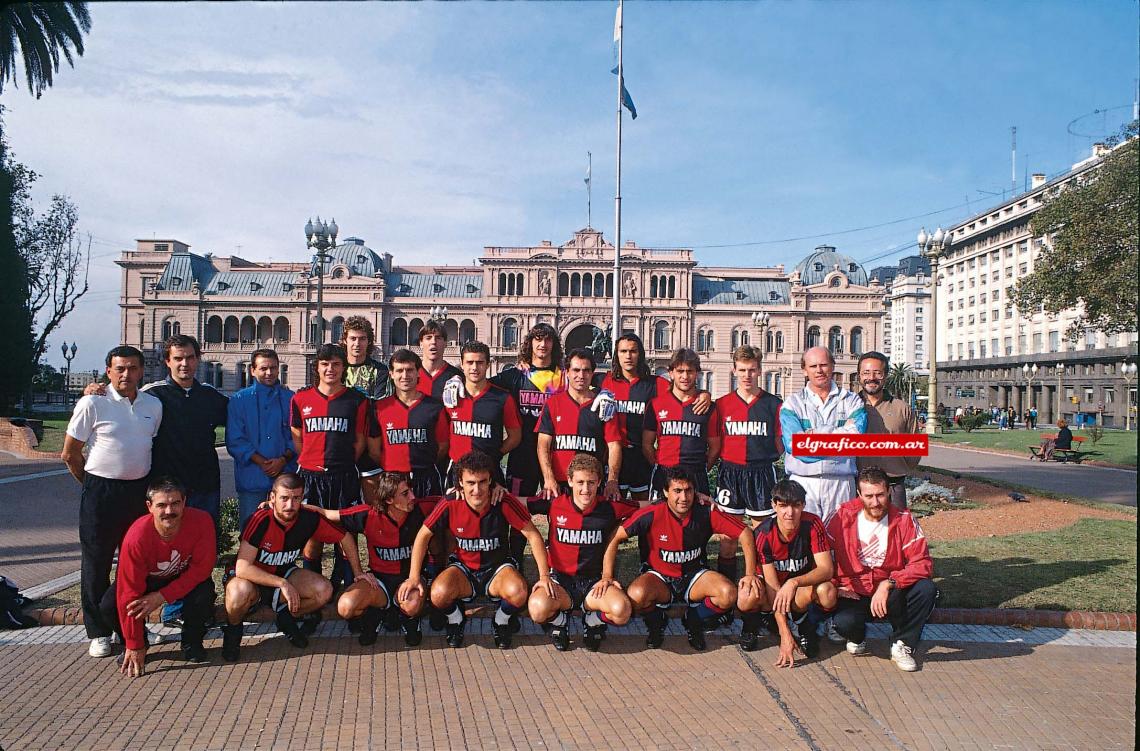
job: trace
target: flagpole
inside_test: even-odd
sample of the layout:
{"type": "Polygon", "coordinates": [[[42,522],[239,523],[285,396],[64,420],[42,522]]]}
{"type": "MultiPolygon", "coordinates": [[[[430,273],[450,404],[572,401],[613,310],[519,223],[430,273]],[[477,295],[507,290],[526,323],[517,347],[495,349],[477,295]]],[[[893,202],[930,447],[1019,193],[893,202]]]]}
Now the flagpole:
{"type": "Polygon", "coordinates": [[[588,217],[587,228],[592,228],[592,152],[588,152],[588,171],[586,180],[587,192],[588,217]]]}
{"type": "MultiPolygon", "coordinates": [[[[620,320],[620,297],[623,285],[622,284],[620,256],[621,244],[621,159],[622,155],[623,55],[624,35],[622,31],[624,20],[622,12],[622,0],[618,0],[618,46],[617,109],[616,171],[614,257],[613,270],[613,303],[611,337],[611,348],[622,333],[620,320]]],[[[617,364],[612,362],[611,367],[617,364]]]]}

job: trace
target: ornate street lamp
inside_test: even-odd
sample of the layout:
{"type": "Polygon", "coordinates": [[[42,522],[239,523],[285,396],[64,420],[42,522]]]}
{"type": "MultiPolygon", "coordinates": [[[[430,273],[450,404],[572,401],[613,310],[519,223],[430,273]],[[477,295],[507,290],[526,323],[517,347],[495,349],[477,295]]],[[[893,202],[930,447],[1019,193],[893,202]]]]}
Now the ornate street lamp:
{"type": "Polygon", "coordinates": [[[1037,377],[1038,365],[1034,363],[1032,366],[1028,364],[1023,364],[1022,369],[1023,374],[1028,383],[1028,393],[1029,409],[1036,409],[1035,396],[1032,388],[1033,380],[1037,377]]]}
{"type": "Polygon", "coordinates": [[[325,343],[325,323],[323,315],[323,279],[325,271],[325,262],[331,258],[326,251],[336,246],[336,239],[339,229],[334,219],[329,223],[324,223],[318,215],[315,225],[311,220],[307,221],[304,229],[308,248],[316,251],[314,258],[317,268],[317,345],[325,343]]]}
{"type": "Polygon", "coordinates": [[[441,323],[445,322],[448,318],[449,312],[448,307],[436,305],[431,308],[429,312],[429,315],[431,319],[441,323]]]}
{"type": "Polygon", "coordinates": [[[763,356],[765,352],[766,344],[766,333],[770,324],[770,316],[768,312],[764,311],[756,311],[751,314],[751,319],[753,323],[759,330],[759,346],[755,348],[759,354],[759,363],[761,374],[763,373],[763,356]]]}
{"type": "Polygon", "coordinates": [[[66,362],[65,371],[64,391],[65,395],[65,403],[70,403],[70,383],[71,363],[77,352],[77,344],[73,342],[69,347],[65,341],[61,346],[62,354],[66,362]]]}
{"type": "Polygon", "coordinates": [[[931,324],[929,334],[929,360],[928,397],[926,431],[929,435],[941,432],[940,419],[937,407],[937,373],[936,369],[938,322],[938,302],[937,293],[939,281],[938,270],[939,260],[951,243],[950,233],[938,227],[932,236],[922,227],[917,237],[917,246],[922,256],[929,260],[931,268],[931,324]]]}
{"type": "Polygon", "coordinates": [[[1131,430],[1131,416],[1133,408],[1131,397],[1131,383],[1137,372],[1137,365],[1126,361],[1122,366],[1122,373],[1125,383],[1125,387],[1124,400],[1126,416],[1126,430],[1131,430]]]}

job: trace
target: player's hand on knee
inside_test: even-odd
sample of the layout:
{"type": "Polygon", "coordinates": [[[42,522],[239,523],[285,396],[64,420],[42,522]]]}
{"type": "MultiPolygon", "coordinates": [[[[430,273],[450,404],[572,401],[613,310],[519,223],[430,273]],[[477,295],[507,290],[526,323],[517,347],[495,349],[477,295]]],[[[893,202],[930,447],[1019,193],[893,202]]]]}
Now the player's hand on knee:
{"type": "Polygon", "coordinates": [[[301,606],[301,598],[295,587],[287,581],[283,581],[280,587],[280,591],[282,596],[286,601],[290,613],[295,615],[301,606]]]}
{"type": "Polygon", "coordinates": [[[359,581],[365,581],[375,589],[380,590],[381,588],[379,583],[375,576],[370,572],[366,572],[355,578],[359,581]]]}
{"type": "Polygon", "coordinates": [[[780,587],[775,596],[773,602],[773,611],[777,613],[784,614],[789,612],[794,601],[796,586],[790,579],[780,587]]]}
{"type": "Polygon", "coordinates": [[[610,587],[615,587],[620,590],[622,586],[616,580],[603,578],[596,582],[591,591],[591,595],[596,598],[600,598],[603,597],[610,587]]]}
{"type": "Polygon", "coordinates": [[[408,579],[403,582],[398,589],[397,595],[399,602],[408,602],[416,596],[423,598],[424,594],[424,587],[421,581],[408,579]]]}
{"type": "Polygon", "coordinates": [[[457,375],[452,377],[445,383],[442,395],[442,399],[444,406],[450,409],[457,406],[463,385],[463,379],[457,375]]]}
{"type": "Polygon", "coordinates": [[[755,575],[742,577],[739,581],[737,586],[739,595],[749,598],[759,598],[761,593],[760,584],[755,575]]]}

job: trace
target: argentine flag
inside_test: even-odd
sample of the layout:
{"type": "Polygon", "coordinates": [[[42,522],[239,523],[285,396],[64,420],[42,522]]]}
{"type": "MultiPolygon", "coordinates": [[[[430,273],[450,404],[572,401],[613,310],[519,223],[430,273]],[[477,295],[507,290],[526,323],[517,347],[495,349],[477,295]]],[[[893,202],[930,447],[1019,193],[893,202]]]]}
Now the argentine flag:
{"type": "MultiPolygon", "coordinates": [[[[619,75],[618,57],[622,31],[622,6],[620,1],[615,15],[613,50],[613,67],[611,71],[614,75],[619,75]]],[[[624,83],[624,75],[621,75],[620,86],[622,103],[631,114],[631,118],[635,120],[637,116],[636,108],[630,95],[624,83]]]]}

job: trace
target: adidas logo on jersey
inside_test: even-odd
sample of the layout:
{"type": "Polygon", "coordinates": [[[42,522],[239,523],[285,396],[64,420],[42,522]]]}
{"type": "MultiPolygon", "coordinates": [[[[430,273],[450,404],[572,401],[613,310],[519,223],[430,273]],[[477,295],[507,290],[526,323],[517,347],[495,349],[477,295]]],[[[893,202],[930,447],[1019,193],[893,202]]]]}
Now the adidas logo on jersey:
{"type": "Polygon", "coordinates": [[[565,525],[567,518],[566,516],[561,515],[557,517],[556,518],[556,523],[559,525],[565,525]]]}

